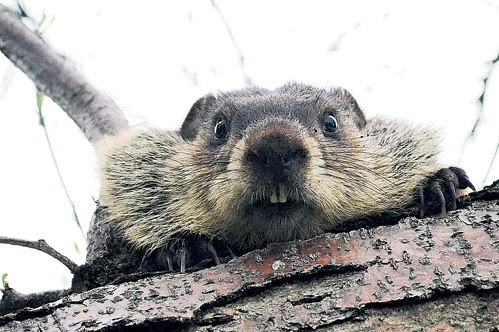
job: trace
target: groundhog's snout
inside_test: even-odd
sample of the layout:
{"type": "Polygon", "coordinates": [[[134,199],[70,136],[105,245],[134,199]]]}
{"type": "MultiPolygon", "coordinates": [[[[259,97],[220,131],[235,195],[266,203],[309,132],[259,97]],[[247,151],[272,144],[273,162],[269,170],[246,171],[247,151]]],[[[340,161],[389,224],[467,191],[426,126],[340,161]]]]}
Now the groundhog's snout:
{"type": "Polygon", "coordinates": [[[308,160],[309,154],[302,142],[292,130],[287,130],[275,131],[263,130],[254,136],[248,143],[245,155],[244,161],[252,170],[255,180],[262,184],[273,188],[288,187],[295,182],[308,160]]]}

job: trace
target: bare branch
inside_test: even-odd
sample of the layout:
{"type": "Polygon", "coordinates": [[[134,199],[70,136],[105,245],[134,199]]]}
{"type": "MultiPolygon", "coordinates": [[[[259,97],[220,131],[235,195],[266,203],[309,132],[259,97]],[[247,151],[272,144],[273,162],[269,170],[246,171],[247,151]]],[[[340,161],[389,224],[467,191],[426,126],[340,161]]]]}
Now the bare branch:
{"type": "Polygon", "coordinates": [[[482,186],[484,185],[492,169],[493,164],[494,165],[496,158],[498,154],[499,148],[499,140],[498,140],[494,154],[489,165],[489,167],[482,181],[482,186]]]}
{"type": "MultiPolygon", "coordinates": [[[[488,72],[483,80],[483,89],[481,94],[478,99],[479,108],[474,124],[472,128],[465,139],[461,148],[460,158],[462,158],[464,150],[468,143],[475,135],[478,128],[481,124],[483,116],[484,108],[485,95],[487,91],[488,87],[488,81],[491,76],[495,66],[499,61],[499,53],[495,57],[490,63],[489,71],[488,72]]],[[[485,176],[482,181],[482,187],[486,180],[494,162],[496,154],[495,153],[489,165],[489,170],[485,176]]],[[[496,153],[499,146],[499,141],[496,149],[496,153]]],[[[459,160],[458,164],[462,162],[459,160]]]]}
{"type": "Polygon", "coordinates": [[[73,215],[73,219],[74,219],[78,228],[83,236],[84,239],[86,239],[85,232],[84,232],[78,217],[74,203],[70,196],[64,180],[60,171],[58,163],[54,153],[52,145],[50,140],[42,111],[42,106],[45,94],[43,92],[37,91],[37,111],[39,119],[39,122],[43,129],[52,160],[54,164],[55,168],[61,184],[65,193],[67,199],[71,207],[73,215]]]}
{"type": "Polygon", "coordinates": [[[81,129],[89,141],[94,142],[106,134],[112,134],[128,126],[127,121],[121,111],[111,99],[101,93],[87,82],[83,76],[78,72],[66,61],[50,49],[41,38],[31,31],[11,12],[5,7],[0,5],[0,50],[36,84],[37,88],[56,102],[73,120],[81,129]]]}
{"type": "Polygon", "coordinates": [[[6,244],[20,246],[35,249],[43,252],[51,256],[59,261],[67,267],[70,271],[73,275],[78,267],[78,265],[65,256],[61,254],[46,243],[45,240],[41,239],[37,241],[33,241],[4,237],[0,236],[0,244],[6,244]]]}
{"type": "Polygon", "coordinates": [[[246,85],[250,86],[254,85],[246,70],[245,65],[245,59],[239,46],[232,32],[232,30],[229,25],[218,6],[217,5],[214,0],[211,0],[211,3],[214,8],[217,12],[226,29],[230,39],[234,46],[239,56],[239,62],[241,70],[243,74],[244,80],[246,85]]]}

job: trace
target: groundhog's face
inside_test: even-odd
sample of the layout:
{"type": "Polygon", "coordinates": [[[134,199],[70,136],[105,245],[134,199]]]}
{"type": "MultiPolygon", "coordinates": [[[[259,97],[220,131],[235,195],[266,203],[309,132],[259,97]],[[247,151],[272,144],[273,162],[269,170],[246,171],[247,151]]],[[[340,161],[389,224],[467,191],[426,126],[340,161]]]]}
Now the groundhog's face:
{"type": "Polygon", "coordinates": [[[202,167],[191,179],[191,195],[197,198],[196,207],[206,211],[202,221],[197,219],[195,232],[221,236],[241,248],[253,248],[272,242],[304,238],[326,231],[353,214],[352,190],[359,185],[351,182],[357,169],[366,165],[357,164],[356,154],[363,154],[362,137],[366,122],[363,113],[349,93],[342,89],[327,91],[300,84],[289,84],[273,91],[262,89],[246,89],[222,94],[216,97],[210,95],[198,100],[191,110],[181,129],[181,136],[190,143],[192,163],[202,167]]]}

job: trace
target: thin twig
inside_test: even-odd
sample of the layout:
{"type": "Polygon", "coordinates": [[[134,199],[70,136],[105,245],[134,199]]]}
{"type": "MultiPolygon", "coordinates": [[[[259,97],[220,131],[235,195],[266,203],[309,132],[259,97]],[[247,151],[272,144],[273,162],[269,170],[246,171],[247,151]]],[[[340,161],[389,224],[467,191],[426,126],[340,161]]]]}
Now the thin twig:
{"type": "Polygon", "coordinates": [[[52,146],[45,123],[44,118],[42,111],[42,107],[44,96],[43,92],[37,90],[37,111],[39,118],[39,123],[43,129],[49,150],[57,173],[61,184],[65,193],[67,199],[71,207],[73,215],[74,221],[75,219],[76,224],[84,238],[86,241],[86,237],[78,217],[74,203],[71,198],[67,189],[66,185],[59,168],[52,146]]]}
{"type": "Polygon", "coordinates": [[[235,38],[234,37],[231,29],[230,26],[223,15],[221,11],[215,2],[215,0],[211,0],[212,5],[219,15],[221,20],[222,21],[233,44],[233,45],[237,52],[239,56],[239,63],[245,82],[245,84],[249,86],[253,86],[254,84],[252,80],[247,73],[245,66],[245,59],[239,46],[235,38]]]}
{"type": "Polygon", "coordinates": [[[499,142],[498,140],[496,147],[493,157],[489,165],[489,167],[482,181],[482,188],[485,184],[485,180],[486,181],[489,175],[496,158],[498,154],[499,146],[499,142]]]}
{"type": "MultiPolygon", "coordinates": [[[[499,60],[499,52],[495,59],[491,61],[491,64],[488,72],[483,80],[483,89],[481,94],[478,99],[479,107],[476,118],[475,122],[471,130],[465,139],[461,148],[460,159],[458,163],[460,163],[463,156],[464,150],[467,145],[471,139],[475,136],[477,129],[480,125],[483,117],[485,95],[487,91],[489,78],[492,74],[495,65],[499,60]]],[[[493,160],[490,166],[492,166],[493,160]]]]}
{"type": "Polygon", "coordinates": [[[69,269],[71,273],[75,274],[78,265],[65,256],[60,253],[48,245],[45,240],[41,239],[37,241],[33,241],[4,237],[0,236],[0,243],[25,247],[35,249],[43,252],[51,256],[62,263],[69,269]]]}

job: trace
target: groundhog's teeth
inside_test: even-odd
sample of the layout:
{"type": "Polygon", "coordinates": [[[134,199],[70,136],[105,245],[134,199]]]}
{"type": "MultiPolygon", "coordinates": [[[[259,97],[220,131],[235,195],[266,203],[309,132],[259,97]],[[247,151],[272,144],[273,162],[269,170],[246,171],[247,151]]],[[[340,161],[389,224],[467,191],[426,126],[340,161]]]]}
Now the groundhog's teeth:
{"type": "Polygon", "coordinates": [[[287,196],[284,188],[283,187],[279,187],[278,189],[278,193],[276,190],[273,191],[271,196],[270,197],[270,202],[273,204],[282,203],[286,203],[287,201],[287,196]]]}
{"type": "Polygon", "coordinates": [[[270,202],[273,204],[279,203],[278,202],[278,200],[276,192],[274,191],[271,196],[270,198],[270,202]]]}
{"type": "Polygon", "coordinates": [[[287,201],[287,196],[284,188],[282,187],[280,187],[279,190],[279,200],[278,198],[279,203],[286,203],[287,201]]]}

